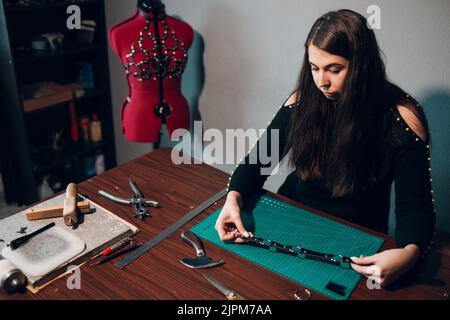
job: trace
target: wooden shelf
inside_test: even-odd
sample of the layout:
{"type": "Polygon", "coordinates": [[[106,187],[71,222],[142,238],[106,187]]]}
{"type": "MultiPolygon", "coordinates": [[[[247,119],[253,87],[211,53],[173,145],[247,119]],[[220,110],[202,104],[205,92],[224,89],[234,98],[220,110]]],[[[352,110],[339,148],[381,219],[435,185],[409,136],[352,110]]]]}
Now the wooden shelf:
{"type": "MultiPolygon", "coordinates": [[[[85,93],[82,97],[74,99],[75,104],[78,102],[83,102],[103,95],[107,92],[106,91],[105,89],[87,89],[86,88],[85,93]]],[[[35,115],[39,113],[47,112],[51,112],[52,111],[56,108],[67,105],[70,101],[66,101],[64,102],[63,102],[47,106],[46,107],[31,111],[25,112],[25,115],[35,115]]]]}
{"type": "Polygon", "coordinates": [[[64,49],[52,51],[31,51],[26,55],[22,53],[16,55],[16,58],[14,59],[14,63],[19,64],[23,64],[41,62],[47,60],[51,60],[57,58],[62,58],[71,56],[83,53],[95,51],[104,49],[106,47],[102,44],[98,44],[96,45],[86,46],[78,48],[68,49],[64,49]]]}
{"type": "Polygon", "coordinates": [[[63,150],[59,151],[48,150],[47,152],[41,151],[38,155],[32,156],[34,164],[34,172],[39,175],[51,170],[75,159],[94,152],[98,150],[107,147],[107,144],[102,142],[98,143],[88,143],[78,142],[80,143],[73,144],[66,147],[63,150]]]}
{"type": "Polygon", "coordinates": [[[7,5],[5,0],[0,0],[0,82],[3,86],[3,93],[0,97],[0,148],[7,151],[0,153],[0,163],[5,189],[6,201],[29,205],[38,200],[38,191],[43,175],[48,174],[53,182],[82,181],[88,178],[83,169],[83,163],[77,159],[96,154],[100,149],[104,157],[106,171],[116,166],[113,119],[113,112],[111,104],[106,25],[104,0],[70,0],[25,6],[7,5]],[[83,18],[92,20],[97,23],[93,45],[75,45],[78,35],[71,33],[66,35],[65,48],[55,51],[40,51],[16,50],[30,45],[30,39],[41,33],[61,31],[61,19],[55,17],[64,17],[67,7],[73,3],[81,7],[83,18]],[[24,102],[22,96],[22,89],[27,86],[44,82],[53,82],[57,84],[68,84],[76,82],[79,76],[79,62],[92,65],[93,82],[97,84],[97,89],[86,89],[84,96],[69,101],[65,98],[42,102],[43,108],[24,113],[24,102]],[[75,101],[78,116],[99,115],[102,125],[103,143],[70,143],[71,113],[68,105],[70,101],[75,101]],[[54,132],[64,132],[65,148],[56,152],[51,148],[50,141],[54,132]],[[37,26],[24,28],[24,18],[27,22],[27,26],[37,26]]]}
{"type": "Polygon", "coordinates": [[[79,5],[77,6],[91,5],[98,4],[100,0],[88,0],[80,1],[75,0],[71,1],[64,1],[53,3],[40,4],[20,5],[15,4],[7,5],[5,2],[5,8],[10,12],[20,12],[30,10],[43,9],[56,8],[60,8],[67,7],[71,5],[79,5]]]}

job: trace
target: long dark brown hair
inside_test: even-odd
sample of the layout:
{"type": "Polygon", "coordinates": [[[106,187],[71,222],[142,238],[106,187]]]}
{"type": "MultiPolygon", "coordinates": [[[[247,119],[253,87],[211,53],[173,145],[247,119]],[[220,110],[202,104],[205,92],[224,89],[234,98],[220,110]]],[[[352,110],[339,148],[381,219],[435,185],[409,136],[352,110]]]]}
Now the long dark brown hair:
{"type": "MultiPolygon", "coordinates": [[[[386,176],[389,166],[389,136],[391,115],[389,109],[405,97],[404,91],[387,80],[385,68],[373,30],[367,27],[366,19],[361,15],[350,10],[341,10],[326,13],[315,22],[305,42],[305,54],[296,90],[298,94],[298,104],[291,119],[287,148],[291,150],[290,163],[296,169],[298,177],[303,181],[320,180],[333,197],[339,197],[365,191],[386,176]],[[329,53],[341,56],[349,60],[349,65],[342,94],[337,101],[327,99],[314,83],[309,62],[308,48],[311,43],[329,53]]],[[[414,108],[414,112],[423,123],[428,133],[428,126],[424,115],[420,108],[414,108]]],[[[407,108],[414,105],[409,101],[402,101],[407,108]]]]}

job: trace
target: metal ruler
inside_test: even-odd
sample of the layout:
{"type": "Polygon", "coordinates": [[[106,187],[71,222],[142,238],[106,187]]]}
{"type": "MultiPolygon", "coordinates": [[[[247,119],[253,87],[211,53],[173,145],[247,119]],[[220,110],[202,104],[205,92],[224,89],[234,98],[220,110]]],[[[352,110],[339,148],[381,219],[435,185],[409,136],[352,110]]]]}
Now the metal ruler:
{"type": "Polygon", "coordinates": [[[227,189],[223,189],[213,196],[208,199],[192,210],[180,219],[160,233],[146,242],[131,253],[114,264],[121,269],[125,268],[129,264],[138,258],[167,237],[180,228],[209,207],[215,202],[221,199],[227,193],[227,189]]]}

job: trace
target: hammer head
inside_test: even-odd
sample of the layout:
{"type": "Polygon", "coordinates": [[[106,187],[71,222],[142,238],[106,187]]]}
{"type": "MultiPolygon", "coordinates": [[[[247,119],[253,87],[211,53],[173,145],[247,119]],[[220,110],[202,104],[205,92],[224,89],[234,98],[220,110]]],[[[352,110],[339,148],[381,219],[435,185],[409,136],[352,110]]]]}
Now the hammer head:
{"type": "Polygon", "coordinates": [[[190,268],[210,268],[219,265],[223,263],[223,260],[213,260],[207,256],[206,255],[202,255],[195,258],[189,259],[191,258],[185,258],[180,260],[181,263],[190,268]]]}

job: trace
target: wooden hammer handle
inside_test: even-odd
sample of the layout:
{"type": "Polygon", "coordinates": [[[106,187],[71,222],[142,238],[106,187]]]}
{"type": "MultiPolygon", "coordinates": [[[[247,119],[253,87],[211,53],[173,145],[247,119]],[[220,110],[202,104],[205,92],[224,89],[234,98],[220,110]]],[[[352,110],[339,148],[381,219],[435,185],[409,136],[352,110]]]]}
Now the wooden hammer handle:
{"type": "Polygon", "coordinates": [[[77,185],[74,183],[69,183],[66,189],[66,198],[70,197],[71,198],[76,198],[78,193],[77,185]]]}
{"type": "Polygon", "coordinates": [[[67,226],[71,226],[76,224],[78,222],[76,208],[76,197],[78,192],[76,183],[69,183],[66,189],[66,196],[64,200],[64,206],[63,215],[64,221],[67,226]]]}

